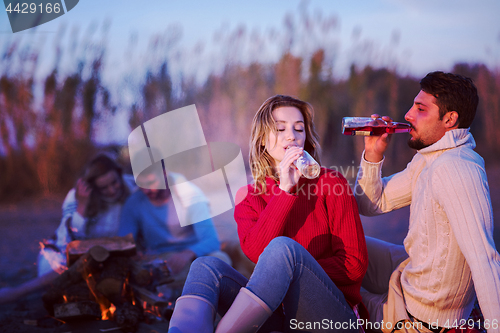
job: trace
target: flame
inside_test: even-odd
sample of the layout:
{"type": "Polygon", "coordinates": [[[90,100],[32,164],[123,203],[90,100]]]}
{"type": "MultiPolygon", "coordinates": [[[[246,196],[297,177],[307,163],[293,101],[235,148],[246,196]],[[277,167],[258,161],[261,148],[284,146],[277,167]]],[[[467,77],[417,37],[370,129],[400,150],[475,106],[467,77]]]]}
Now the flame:
{"type": "Polygon", "coordinates": [[[129,278],[127,277],[124,282],[122,286],[122,290],[121,295],[122,297],[126,296],[127,292],[127,287],[129,278]]]}
{"type": "MultiPolygon", "coordinates": [[[[110,307],[103,310],[103,309],[101,309],[102,315],[102,320],[111,320],[113,317],[114,312],[115,314],[116,308],[114,304],[111,304],[110,307]]],[[[102,308],[102,304],[101,303],[101,308],[102,308]]]]}
{"type": "Polygon", "coordinates": [[[162,318],[161,312],[159,307],[148,303],[145,300],[143,303],[143,308],[144,312],[154,316],[160,319],[162,318]]]}
{"type": "Polygon", "coordinates": [[[129,280],[129,276],[127,276],[122,287],[122,292],[121,296],[131,301],[132,305],[137,305],[136,300],[133,288],[130,287],[129,280]]]}
{"type": "Polygon", "coordinates": [[[64,303],[68,303],[68,299],[66,295],[63,295],[64,303]]]}
{"type": "MultiPolygon", "coordinates": [[[[135,294],[133,288],[129,288],[130,291],[129,294],[131,301],[134,306],[137,304],[135,294]]],[[[129,278],[127,276],[127,282],[129,278]]]]}
{"type": "Polygon", "coordinates": [[[116,307],[111,303],[105,297],[98,293],[95,287],[96,283],[94,276],[90,272],[85,279],[88,287],[94,297],[96,301],[100,306],[101,312],[101,320],[111,320],[116,309],[116,307]]]}
{"type": "MultiPolygon", "coordinates": [[[[117,310],[115,305],[110,302],[107,298],[96,289],[96,285],[99,274],[95,276],[91,273],[85,270],[84,275],[86,276],[85,280],[90,291],[94,297],[95,301],[100,305],[101,315],[101,320],[113,320],[114,314],[117,310]]],[[[128,287],[129,281],[128,276],[123,283],[121,293],[121,298],[125,299],[129,296],[135,306],[135,304],[132,289],[128,287]]]]}

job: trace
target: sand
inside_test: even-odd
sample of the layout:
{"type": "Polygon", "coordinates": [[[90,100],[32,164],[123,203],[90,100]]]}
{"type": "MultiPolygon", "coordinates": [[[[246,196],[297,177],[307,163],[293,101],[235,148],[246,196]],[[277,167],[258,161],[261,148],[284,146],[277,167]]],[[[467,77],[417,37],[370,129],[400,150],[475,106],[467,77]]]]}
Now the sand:
{"type": "MultiPolygon", "coordinates": [[[[18,285],[36,276],[36,260],[39,249],[39,242],[46,238],[51,237],[60,222],[61,206],[64,196],[54,196],[38,199],[32,199],[16,204],[0,205],[0,288],[18,285]]],[[[41,332],[102,332],[101,329],[116,327],[113,322],[86,322],[75,325],[58,325],[55,320],[47,316],[42,304],[41,297],[42,293],[37,293],[7,304],[0,304],[0,332],[32,333],[41,332]]],[[[408,228],[409,208],[374,218],[362,218],[365,234],[401,245],[408,228]]],[[[493,167],[487,170],[494,213],[496,217],[494,238],[498,249],[500,242],[500,173],[500,167],[493,167]]],[[[232,212],[227,212],[215,218],[214,222],[222,240],[237,239],[236,226],[232,218],[232,212]]],[[[141,323],[138,332],[155,332],[166,331],[168,327],[168,322],[159,322],[141,323]]]]}

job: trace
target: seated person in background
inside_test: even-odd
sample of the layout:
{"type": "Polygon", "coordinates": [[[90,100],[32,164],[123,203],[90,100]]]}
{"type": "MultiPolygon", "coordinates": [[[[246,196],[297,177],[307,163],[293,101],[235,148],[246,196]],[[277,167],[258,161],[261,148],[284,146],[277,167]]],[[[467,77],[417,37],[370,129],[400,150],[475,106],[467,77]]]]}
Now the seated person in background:
{"type": "Polygon", "coordinates": [[[136,188],[133,176],[122,174],[122,168],[111,158],[105,154],[99,154],[88,163],[84,170],[84,175],[78,179],[75,187],[69,191],[62,205],[63,216],[53,238],[46,241],[38,256],[38,277],[14,288],[5,288],[0,291],[0,303],[12,301],[47,286],[60,274],[66,269],[66,257],[65,250],[68,243],[74,240],[78,240],[113,236],[117,235],[121,211],[124,202],[136,188]]]}
{"type": "Polygon", "coordinates": [[[112,159],[104,154],[100,154],[89,162],[82,178],[78,179],[75,188],[71,189],[64,200],[62,208],[63,212],[63,217],[53,239],[49,240],[41,251],[38,262],[38,272],[39,276],[54,270],[60,273],[64,270],[66,263],[65,249],[68,243],[74,240],[90,239],[100,237],[108,237],[117,235],[122,207],[124,202],[136,188],[132,175],[123,175],[121,167],[112,159]]]}
{"type": "MultiPolygon", "coordinates": [[[[156,259],[166,260],[167,266],[171,273],[170,277],[173,281],[168,284],[170,290],[178,288],[177,293],[180,293],[192,261],[198,257],[208,255],[218,257],[230,264],[230,258],[224,253],[220,251],[220,243],[210,216],[209,204],[208,200],[199,188],[191,184],[183,193],[175,193],[180,200],[182,211],[178,212],[174,204],[170,188],[160,189],[165,182],[163,170],[155,171],[154,165],[142,172],[137,178],[137,184],[148,188],[143,188],[131,195],[124,205],[118,235],[123,236],[132,233],[143,260],[147,262],[156,259]],[[186,217],[188,225],[182,227],[178,215],[186,217]]],[[[168,173],[170,184],[182,182],[185,177],[176,173],[168,173]]]]}

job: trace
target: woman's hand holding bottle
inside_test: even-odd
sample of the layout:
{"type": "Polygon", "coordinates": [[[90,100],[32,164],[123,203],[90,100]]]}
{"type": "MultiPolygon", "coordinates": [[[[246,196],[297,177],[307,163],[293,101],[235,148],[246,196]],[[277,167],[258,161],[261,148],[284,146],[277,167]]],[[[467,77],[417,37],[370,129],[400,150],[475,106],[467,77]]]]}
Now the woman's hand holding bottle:
{"type": "Polygon", "coordinates": [[[293,162],[297,160],[303,153],[303,148],[299,147],[291,146],[286,149],[285,154],[282,160],[278,165],[278,169],[280,180],[280,188],[284,191],[289,192],[292,187],[295,186],[302,175],[293,162]]]}

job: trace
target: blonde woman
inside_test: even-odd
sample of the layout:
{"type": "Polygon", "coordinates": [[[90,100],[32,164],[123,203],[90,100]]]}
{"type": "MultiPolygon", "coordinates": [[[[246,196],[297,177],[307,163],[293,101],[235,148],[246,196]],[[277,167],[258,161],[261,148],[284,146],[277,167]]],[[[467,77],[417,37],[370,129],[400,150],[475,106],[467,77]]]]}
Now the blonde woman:
{"type": "Polygon", "coordinates": [[[182,295],[178,300],[170,324],[169,332],[213,332],[215,313],[219,313],[222,317],[215,332],[256,332],[291,330],[357,332],[357,315],[358,311],[366,318],[365,308],[361,302],[360,286],[368,265],[365,240],[355,200],[345,177],[334,171],[323,167],[317,179],[306,179],[293,164],[305,150],[319,162],[320,148],[312,120],[313,110],[309,104],[289,96],[277,95],[266,100],[255,116],[252,124],[250,144],[250,161],[254,183],[239,192],[234,216],[238,226],[238,233],[242,250],[257,265],[249,281],[228,265],[215,258],[203,257],[193,261],[182,295]]]}

